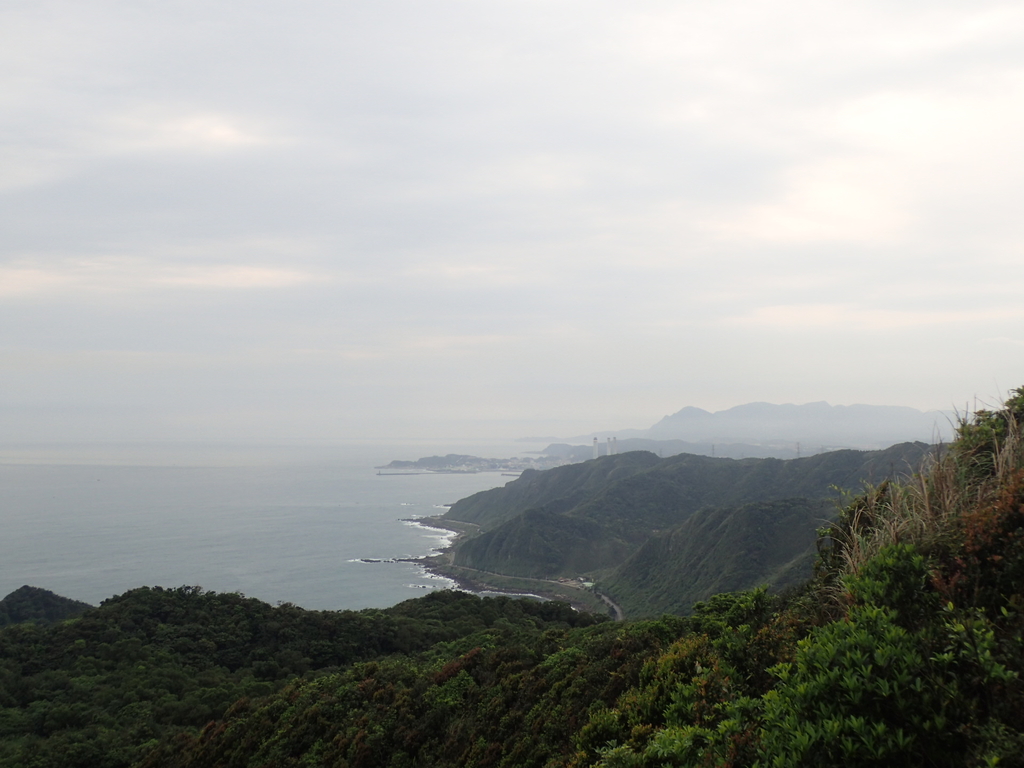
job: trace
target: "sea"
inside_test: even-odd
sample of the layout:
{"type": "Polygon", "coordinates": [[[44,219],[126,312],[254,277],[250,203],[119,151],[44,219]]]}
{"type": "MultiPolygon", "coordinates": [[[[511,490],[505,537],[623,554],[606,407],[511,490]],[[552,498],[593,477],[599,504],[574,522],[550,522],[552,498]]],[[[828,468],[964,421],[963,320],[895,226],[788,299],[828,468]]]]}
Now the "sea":
{"type": "Polygon", "coordinates": [[[376,468],[393,460],[454,453],[504,458],[543,448],[543,444],[458,441],[365,442],[340,445],[0,445],[0,598],[25,584],[93,604],[140,586],[196,586],[219,592],[236,592],[274,604],[289,603],[315,610],[383,608],[454,584],[429,573],[416,561],[448,545],[453,534],[415,521],[443,513],[454,501],[515,479],[500,473],[395,475],[376,468]]]}

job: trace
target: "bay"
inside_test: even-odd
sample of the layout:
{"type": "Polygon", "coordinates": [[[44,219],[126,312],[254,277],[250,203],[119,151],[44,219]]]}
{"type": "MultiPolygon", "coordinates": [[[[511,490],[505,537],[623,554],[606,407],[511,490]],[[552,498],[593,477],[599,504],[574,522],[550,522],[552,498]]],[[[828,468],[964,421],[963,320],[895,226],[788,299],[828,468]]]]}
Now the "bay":
{"type": "Polygon", "coordinates": [[[496,456],[519,455],[531,445],[437,444],[421,442],[401,445],[289,446],[4,446],[0,454],[0,597],[26,583],[93,604],[135,587],[195,585],[220,592],[239,592],[271,603],[288,602],[310,609],[349,609],[384,607],[452,584],[401,558],[419,558],[447,544],[449,533],[411,523],[410,519],[443,513],[445,504],[512,480],[497,473],[378,475],[375,466],[391,460],[450,453],[496,456]]]}

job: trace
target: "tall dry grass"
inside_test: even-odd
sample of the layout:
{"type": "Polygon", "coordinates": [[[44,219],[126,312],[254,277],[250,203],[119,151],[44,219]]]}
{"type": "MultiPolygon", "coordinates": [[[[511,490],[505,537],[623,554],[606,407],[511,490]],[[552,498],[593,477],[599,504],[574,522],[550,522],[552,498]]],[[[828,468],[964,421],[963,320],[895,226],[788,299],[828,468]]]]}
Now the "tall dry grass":
{"type": "Polygon", "coordinates": [[[845,507],[838,520],[827,532],[828,542],[823,548],[824,567],[833,575],[832,583],[838,587],[842,575],[855,573],[884,547],[891,544],[912,544],[924,550],[943,543],[955,535],[956,521],[966,513],[991,503],[1014,475],[1024,469],[1024,441],[1022,431],[1024,392],[1024,387],[1000,411],[979,411],[970,417],[961,416],[957,430],[957,439],[949,446],[940,446],[908,482],[888,481],[868,490],[845,507]]]}

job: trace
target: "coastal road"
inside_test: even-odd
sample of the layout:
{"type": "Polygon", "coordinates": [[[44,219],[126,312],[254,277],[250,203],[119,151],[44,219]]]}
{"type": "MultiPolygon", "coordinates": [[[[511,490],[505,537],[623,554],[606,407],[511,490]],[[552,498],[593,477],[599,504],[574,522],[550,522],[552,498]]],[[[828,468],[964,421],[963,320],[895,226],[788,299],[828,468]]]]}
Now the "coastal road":
{"type": "Polygon", "coordinates": [[[624,612],[620,606],[614,602],[606,595],[595,590],[595,594],[609,607],[613,614],[614,621],[622,621],[626,618],[624,612]]]}
{"type": "MultiPolygon", "coordinates": [[[[544,584],[551,584],[566,588],[578,590],[586,589],[573,583],[550,579],[540,579],[521,577],[511,577],[506,574],[481,570],[462,566],[448,566],[464,571],[481,574],[483,576],[495,576],[503,578],[512,578],[544,584]]],[[[622,608],[609,597],[595,589],[589,590],[600,599],[610,610],[615,621],[625,621],[625,614],[622,608]]],[[[501,589],[490,587],[494,591],[502,591],[501,589]]]]}

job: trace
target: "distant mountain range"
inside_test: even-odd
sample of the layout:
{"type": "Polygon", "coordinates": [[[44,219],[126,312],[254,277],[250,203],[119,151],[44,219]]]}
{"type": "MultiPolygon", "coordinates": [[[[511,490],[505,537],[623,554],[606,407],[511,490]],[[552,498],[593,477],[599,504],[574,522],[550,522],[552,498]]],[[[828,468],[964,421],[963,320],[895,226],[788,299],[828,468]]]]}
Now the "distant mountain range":
{"type": "Polygon", "coordinates": [[[873,450],[904,442],[941,443],[952,439],[957,414],[950,411],[921,411],[910,407],[865,405],[833,406],[823,401],[799,405],[755,402],[716,412],[690,406],[665,417],[647,429],[606,430],[564,439],[544,453],[571,455],[561,446],[571,443],[584,443],[577,459],[583,458],[594,437],[598,438],[602,456],[607,452],[606,440],[613,437],[624,444],[619,450],[650,450],[665,456],[683,452],[736,458],[755,457],[788,458],[842,448],[873,450]]]}

